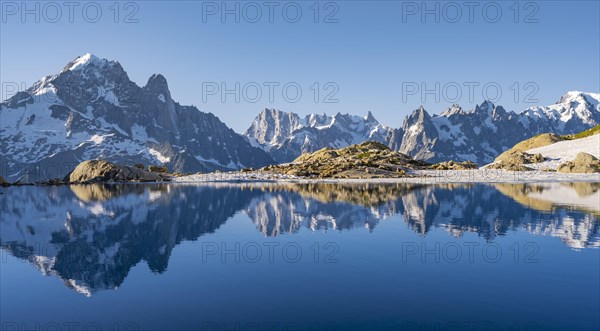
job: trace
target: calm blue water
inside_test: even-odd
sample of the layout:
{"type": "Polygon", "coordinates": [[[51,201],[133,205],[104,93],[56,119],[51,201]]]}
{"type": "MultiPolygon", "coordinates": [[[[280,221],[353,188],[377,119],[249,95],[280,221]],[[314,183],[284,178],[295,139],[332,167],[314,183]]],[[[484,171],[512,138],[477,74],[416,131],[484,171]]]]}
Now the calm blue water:
{"type": "Polygon", "coordinates": [[[0,241],[1,245],[0,282],[0,317],[2,330],[303,330],[600,330],[600,183],[572,184],[434,186],[414,185],[232,185],[200,186],[178,185],[113,185],[0,188],[0,241]]]}

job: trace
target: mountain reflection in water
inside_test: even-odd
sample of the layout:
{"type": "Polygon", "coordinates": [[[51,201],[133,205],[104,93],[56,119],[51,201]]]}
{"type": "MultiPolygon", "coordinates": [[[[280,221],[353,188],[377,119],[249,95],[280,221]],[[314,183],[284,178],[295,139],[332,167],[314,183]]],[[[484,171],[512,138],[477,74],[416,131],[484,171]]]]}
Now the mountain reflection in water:
{"type": "Polygon", "coordinates": [[[49,187],[13,187],[5,189],[0,204],[0,243],[2,248],[19,259],[27,260],[41,270],[42,274],[58,276],[69,287],[87,295],[99,290],[116,288],[121,285],[134,265],[144,260],[153,272],[161,273],[166,270],[172,250],[182,241],[192,241],[208,233],[212,233],[239,211],[246,213],[263,236],[275,236],[303,231],[344,231],[356,229],[375,231],[379,222],[393,215],[400,215],[409,228],[419,237],[426,236],[434,228],[440,228],[457,237],[467,232],[473,232],[491,242],[498,236],[509,236],[511,231],[522,230],[535,234],[557,237],[571,249],[584,249],[600,246],[599,221],[600,183],[554,183],[549,184],[443,185],[380,184],[343,185],[337,184],[218,184],[201,186],[164,184],[150,185],[85,185],[49,187]]]}

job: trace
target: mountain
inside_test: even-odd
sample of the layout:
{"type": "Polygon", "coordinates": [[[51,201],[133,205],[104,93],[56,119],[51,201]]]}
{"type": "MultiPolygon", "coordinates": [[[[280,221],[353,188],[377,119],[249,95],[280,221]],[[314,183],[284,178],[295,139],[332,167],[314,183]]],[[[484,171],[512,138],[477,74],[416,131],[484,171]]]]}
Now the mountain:
{"type": "Polygon", "coordinates": [[[600,94],[577,92],[568,92],[554,105],[543,107],[531,107],[520,113],[505,110],[502,106],[497,106],[487,100],[470,111],[464,111],[459,105],[454,105],[440,114],[431,116],[421,107],[406,118],[403,126],[404,134],[399,152],[434,163],[447,160],[464,161],[472,161],[481,165],[492,162],[497,156],[519,142],[541,133],[550,132],[558,134],[570,134],[579,132],[600,124],[600,94]]]}
{"type": "Polygon", "coordinates": [[[241,136],[228,127],[214,115],[202,112],[192,106],[183,106],[173,100],[165,78],[158,74],[152,75],[143,88],[131,81],[119,62],[99,58],[90,54],[85,54],[66,65],[60,73],[44,77],[26,90],[18,93],[0,105],[0,149],[4,177],[33,181],[63,176],[82,160],[99,158],[118,163],[130,164],[137,163],[166,165],[172,171],[189,172],[258,167],[273,163],[272,159],[260,149],[253,147],[241,136]]]}
{"type": "Polygon", "coordinates": [[[471,161],[483,165],[530,134],[522,125],[519,120],[519,116],[513,112],[507,112],[502,106],[496,106],[488,100],[466,112],[458,105],[454,105],[438,115],[431,116],[423,107],[412,112],[405,120],[403,126],[404,134],[399,152],[431,162],[440,162],[448,160],[463,161],[471,161]]]}
{"type": "Polygon", "coordinates": [[[339,148],[370,140],[381,142],[395,150],[415,158],[434,163],[450,160],[459,161],[472,161],[480,165],[492,162],[497,156],[517,143],[540,133],[551,132],[558,134],[569,134],[576,133],[600,124],[600,94],[578,92],[569,92],[559,99],[556,104],[544,107],[531,107],[520,113],[506,110],[501,106],[485,101],[471,110],[464,110],[460,105],[454,105],[439,114],[430,115],[423,107],[415,110],[405,118],[402,127],[395,129],[379,123],[370,113],[365,117],[338,114],[332,117],[325,115],[311,115],[301,118],[297,114],[268,109],[261,111],[244,135],[253,146],[261,147],[278,162],[289,162],[301,154],[314,151],[324,147],[339,148]]]}
{"type": "Polygon", "coordinates": [[[312,114],[302,118],[298,114],[272,109],[265,109],[260,112],[244,135],[252,145],[263,149],[267,152],[278,162],[283,163],[292,161],[303,153],[312,152],[325,147],[340,148],[370,140],[386,142],[394,130],[379,123],[370,112],[364,117],[338,113],[333,116],[312,114]]]}
{"type": "Polygon", "coordinates": [[[532,107],[527,109],[520,114],[522,123],[526,128],[541,132],[553,132],[559,134],[568,134],[580,132],[599,124],[600,120],[600,93],[587,93],[576,91],[570,91],[563,96],[553,105],[542,107],[532,107]]]}

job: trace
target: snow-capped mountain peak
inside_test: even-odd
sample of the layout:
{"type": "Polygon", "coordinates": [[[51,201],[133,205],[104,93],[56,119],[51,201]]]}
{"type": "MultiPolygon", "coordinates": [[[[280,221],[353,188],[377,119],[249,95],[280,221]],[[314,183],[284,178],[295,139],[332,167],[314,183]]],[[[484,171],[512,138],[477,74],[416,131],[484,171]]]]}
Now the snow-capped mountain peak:
{"type": "Polygon", "coordinates": [[[588,93],[576,91],[570,91],[563,95],[554,105],[530,107],[519,115],[523,117],[522,121],[526,127],[534,129],[541,132],[572,133],[582,131],[591,126],[596,125],[600,122],[600,107],[599,102],[600,98],[600,94],[596,93],[588,93]]]}
{"type": "Polygon", "coordinates": [[[441,113],[440,116],[446,116],[446,117],[458,114],[464,113],[464,112],[461,106],[457,104],[453,104],[453,105],[441,113]]]}
{"type": "Polygon", "coordinates": [[[87,53],[78,57],[65,66],[64,71],[75,71],[80,70],[90,65],[100,68],[110,63],[107,59],[102,59],[90,53],[87,53]]]}
{"type": "Polygon", "coordinates": [[[575,91],[569,91],[559,99],[555,104],[582,103],[588,103],[594,107],[595,109],[598,105],[600,98],[600,93],[594,93],[575,91]]]}
{"type": "Polygon", "coordinates": [[[495,107],[494,103],[488,100],[484,100],[481,104],[476,106],[471,112],[486,115],[492,115],[492,113],[495,107]]]}
{"type": "Polygon", "coordinates": [[[212,114],[204,113],[193,107],[180,105],[172,100],[166,79],[158,74],[151,76],[144,88],[131,81],[119,62],[101,59],[88,53],[70,62],[59,74],[46,76],[25,91],[19,93],[0,104],[0,162],[3,166],[1,176],[14,180],[35,181],[65,176],[80,161],[90,159],[103,159],[124,164],[164,164],[174,171],[189,172],[262,166],[274,162],[265,152],[251,146],[244,138],[233,131],[212,114]]]}

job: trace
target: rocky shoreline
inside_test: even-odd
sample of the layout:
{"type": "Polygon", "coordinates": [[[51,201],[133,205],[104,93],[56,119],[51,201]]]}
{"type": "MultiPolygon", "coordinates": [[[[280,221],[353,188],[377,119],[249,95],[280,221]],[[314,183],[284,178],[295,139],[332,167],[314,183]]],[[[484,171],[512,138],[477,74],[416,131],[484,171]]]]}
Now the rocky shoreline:
{"type": "Polygon", "coordinates": [[[132,166],[115,164],[104,160],[90,160],[81,162],[66,177],[35,183],[8,183],[0,176],[0,186],[23,185],[60,185],[106,183],[148,183],[181,182],[192,183],[215,182],[260,182],[264,181],[305,182],[359,181],[431,183],[479,183],[490,182],[517,183],[541,181],[600,181],[600,161],[593,155],[579,151],[574,158],[556,165],[554,169],[535,166],[547,161],[547,157],[538,153],[528,153],[538,148],[566,140],[556,135],[545,134],[523,141],[499,156],[495,162],[480,168],[473,162],[459,162],[449,161],[433,164],[418,160],[393,150],[381,143],[370,141],[338,149],[324,148],[315,152],[303,154],[292,162],[255,169],[248,168],[237,171],[188,174],[169,173],[167,167],[162,166],[137,164],[132,166]]]}

